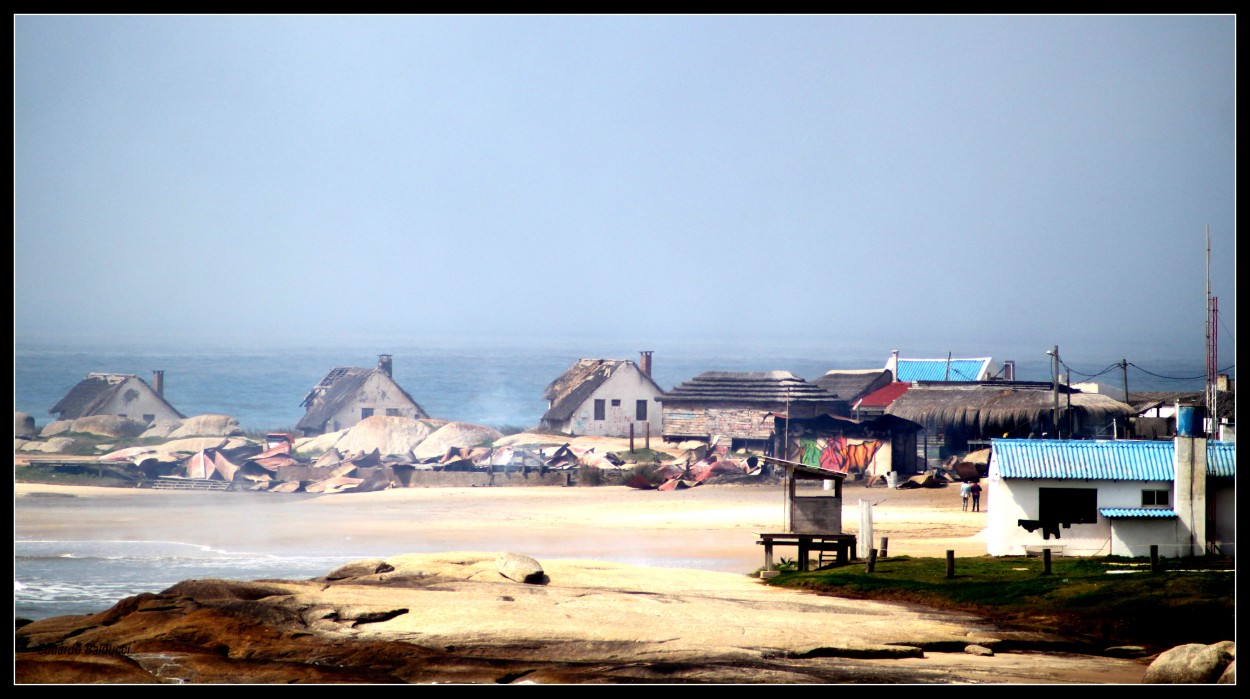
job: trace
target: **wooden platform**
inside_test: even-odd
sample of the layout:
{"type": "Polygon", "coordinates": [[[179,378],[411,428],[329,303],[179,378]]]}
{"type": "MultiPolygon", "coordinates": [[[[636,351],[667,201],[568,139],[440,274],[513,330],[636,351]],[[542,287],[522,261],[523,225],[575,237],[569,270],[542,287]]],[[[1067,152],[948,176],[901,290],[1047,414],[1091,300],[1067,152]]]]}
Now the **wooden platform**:
{"type": "Polygon", "coordinates": [[[809,571],[809,555],[814,552],[835,552],[837,564],[845,565],[856,558],[856,536],[848,534],[760,533],[757,544],[764,546],[764,570],[774,570],[773,551],[775,547],[787,547],[792,546],[797,548],[797,562],[799,571],[809,571]]]}
{"type": "Polygon", "coordinates": [[[185,479],[161,478],[150,482],[152,489],[206,490],[221,491],[229,490],[230,482],[204,479],[185,479]]]}

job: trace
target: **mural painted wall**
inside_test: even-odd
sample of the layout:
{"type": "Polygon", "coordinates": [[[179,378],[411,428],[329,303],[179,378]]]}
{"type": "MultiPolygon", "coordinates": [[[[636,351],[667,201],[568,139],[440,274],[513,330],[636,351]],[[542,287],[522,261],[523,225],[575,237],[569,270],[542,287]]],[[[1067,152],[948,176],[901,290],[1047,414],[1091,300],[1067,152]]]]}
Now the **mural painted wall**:
{"type": "Polygon", "coordinates": [[[826,436],[812,438],[806,437],[792,440],[788,453],[799,456],[796,460],[806,465],[820,468],[825,470],[849,474],[873,473],[872,465],[875,457],[883,445],[883,441],[871,439],[848,438],[844,436],[826,436]]]}

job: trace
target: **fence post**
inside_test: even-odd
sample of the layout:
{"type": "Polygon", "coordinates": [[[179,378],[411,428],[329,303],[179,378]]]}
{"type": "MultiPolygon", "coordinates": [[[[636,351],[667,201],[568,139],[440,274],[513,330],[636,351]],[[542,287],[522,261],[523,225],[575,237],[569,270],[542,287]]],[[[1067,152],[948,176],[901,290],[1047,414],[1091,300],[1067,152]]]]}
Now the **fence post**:
{"type": "Polygon", "coordinates": [[[1160,571],[1160,564],[1158,552],[1158,545],[1150,545],[1150,558],[1151,572],[1156,573],[1160,571]]]}
{"type": "Polygon", "coordinates": [[[1051,549],[1045,548],[1043,551],[1043,575],[1051,575],[1051,549]]]}
{"type": "Polygon", "coordinates": [[[878,553],[876,549],[870,549],[865,571],[868,573],[874,573],[875,564],[877,557],[877,553],[878,553]]]}
{"type": "Polygon", "coordinates": [[[951,578],[955,577],[955,563],[954,565],[955,553],[953,550],[946,550],[946,577],[951,578]]]}
{"type": "Polygon", "coordinates": [[[888,537],[882,537],[881,539],[880,558],[888,558],[888,537]]]}

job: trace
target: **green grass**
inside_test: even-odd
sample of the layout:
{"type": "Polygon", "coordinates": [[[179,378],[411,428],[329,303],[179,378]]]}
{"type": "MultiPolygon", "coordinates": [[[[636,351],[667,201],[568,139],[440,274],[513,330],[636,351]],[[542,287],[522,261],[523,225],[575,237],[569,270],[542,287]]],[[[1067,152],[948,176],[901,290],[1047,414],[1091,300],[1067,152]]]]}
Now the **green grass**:
{"type": "Polygon", "coordinates": [[[947,578],[945,558],[894,557],[876,561],[874,573],[867,573],[864,560],[830,570],[802,573],[783,573],[768,583],[846,597],[906,602],[981,614],[1005,626],[1050,632],[1112,644],[1133,644],[1162,647],[1186,643],[1211,643],[1235,638],[1235,576],[1229,559],[1166,559],[1161,572],[1151,574],[1148,559],[1110,558],[1052,558],[1051,575],[1044,575],[1042,558],[988,557],[955,558],[954,578],[947,578]],[[1112,573],[1128,569],[1142,572],[1112,573]]]}
{"type": "Polygon", "coordinates": [[[667,453],[647,448],[615,452],[616,456],[626,463],[654,463],[673,460],[675,457],[667,453]]]}

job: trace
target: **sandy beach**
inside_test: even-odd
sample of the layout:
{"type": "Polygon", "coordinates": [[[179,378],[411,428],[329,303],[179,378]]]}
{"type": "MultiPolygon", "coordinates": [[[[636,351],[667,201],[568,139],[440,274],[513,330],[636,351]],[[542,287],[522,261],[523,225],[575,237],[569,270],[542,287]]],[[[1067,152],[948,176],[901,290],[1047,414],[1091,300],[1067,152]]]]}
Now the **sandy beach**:
{"type": "MultiPolygon", "coordinates": [[[[760,568],[763,560],[756,534],[783,530],[782,486],[706,486],[667,492],[637,490],[621,486],[580,487],[420,488],[326,495],[163,491],[18,483],[15,487],[15,538],[104,539],[141,540],[170,537],[186,543],[238,550],[276,551],[307,550],[349,556],[468,550],[517,552],[540,558],[598,559],[744,573],[760,568]]],[[[989,503],[978,513],[960,511],[956,488],[892,489],[847,485],[844,490],[843,531],[859,535],[861,500],[872,503],[873,541],[888,537],[890,555],[941,556],[952,549],[958,557],[986,555],[980,535],[989,503]]]]}

